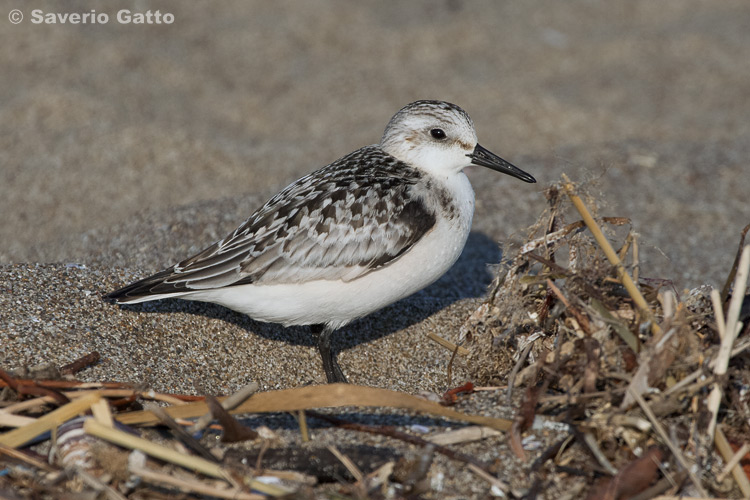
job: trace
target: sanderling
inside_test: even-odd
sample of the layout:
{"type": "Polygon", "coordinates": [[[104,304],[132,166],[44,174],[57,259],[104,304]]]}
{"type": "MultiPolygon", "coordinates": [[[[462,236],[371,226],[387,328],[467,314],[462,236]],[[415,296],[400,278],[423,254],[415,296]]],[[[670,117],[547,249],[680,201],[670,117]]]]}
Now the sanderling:
{"type": "Polygon", "coordinates": [[[217,303],[261,321],[292,325],[312,325],[328,382],[347,381],[331,351],[331,333],[346,324],[408,296],[433,283],[453,265],[461,253],[469,234],[474,208],[474,193],[463,169],[472,164],[487,167],[533,184],[535,178],[479,145],[471,118],[460,107],[443,101],[422,100],[411,103],[396,113],[385,128],[380,144],[363,147],[289,185],[272,198],[229,235],[199,253],[167,269],[104,296],[108,301],[128,304],[167,298],[177,298],[217,303]]]}

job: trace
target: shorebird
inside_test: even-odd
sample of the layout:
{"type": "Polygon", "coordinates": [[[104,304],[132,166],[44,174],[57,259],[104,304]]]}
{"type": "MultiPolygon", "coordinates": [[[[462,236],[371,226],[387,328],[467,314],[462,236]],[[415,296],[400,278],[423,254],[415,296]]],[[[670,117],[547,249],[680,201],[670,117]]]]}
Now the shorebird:
{"type": "Polygon", "coordinates": [[[292,325],[312,325],[328,383],[347,381],[331,349],[331,333],[348,323],[406,297],[433,283],[456,262],[468,238],[474,210],[475,195],[463,169],[471,165],[483,166],[533,184],[535,178],[479,145],[470,115],[457,106],[444,101],[420,100],[403,107],[389,121],[379,144],[365,146],[296,181],[271,198],[233,232],[197,254],[151,276],[103,296],[108,301],[127,304],[170,298],[213,302],[237,311],[260,321],[292,325]]]}

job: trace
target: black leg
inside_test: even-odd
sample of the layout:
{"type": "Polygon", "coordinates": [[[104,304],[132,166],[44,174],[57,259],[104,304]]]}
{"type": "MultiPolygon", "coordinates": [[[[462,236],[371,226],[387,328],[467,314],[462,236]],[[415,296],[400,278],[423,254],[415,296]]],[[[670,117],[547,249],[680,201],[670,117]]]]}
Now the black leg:
{"type": "Polygon", "coordinates": [[[318,346],[327,380],[328,383],[348,383],[346,378],[337,362],[335,354],[331,351],[331,336],[334,330],[321,324],[311,326],[312,332],[317,336],[318,346]]]}

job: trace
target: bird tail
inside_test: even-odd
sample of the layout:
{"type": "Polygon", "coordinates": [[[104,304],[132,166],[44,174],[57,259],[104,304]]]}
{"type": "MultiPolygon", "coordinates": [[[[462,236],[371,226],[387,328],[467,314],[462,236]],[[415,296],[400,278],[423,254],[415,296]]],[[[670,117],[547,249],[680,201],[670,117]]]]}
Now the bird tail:
{"type": "Polygon", "coordinates": [[[106,294],[102,295],[102,299],[110,303],[131,304],[173,297],[178,297],[186,294],[187,290],[184,283],[171,283],[165,280],[173,274],[173,269],[168,269],[148,277],[106,294]]]}

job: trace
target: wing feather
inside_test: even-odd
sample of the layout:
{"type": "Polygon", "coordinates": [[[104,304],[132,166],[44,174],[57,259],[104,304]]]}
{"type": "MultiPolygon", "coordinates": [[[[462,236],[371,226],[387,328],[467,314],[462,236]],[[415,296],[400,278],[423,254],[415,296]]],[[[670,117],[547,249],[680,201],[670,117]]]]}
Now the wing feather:
{"type": "Polygon", "coordinates": [[[420,172],[386,154],[375,145],[362,149],[293,183],[271,199],[231,234],[197,254],[164,271],[107,295],[108,299],[122,301],[155,294],[178,293],[251,283],[299,283],[317,279],[352,280],[387,265],[400,257],[435,225],[436,215],[428,206],[422,194],[424,190],[415,188],[423,176],[420,172]]]}

